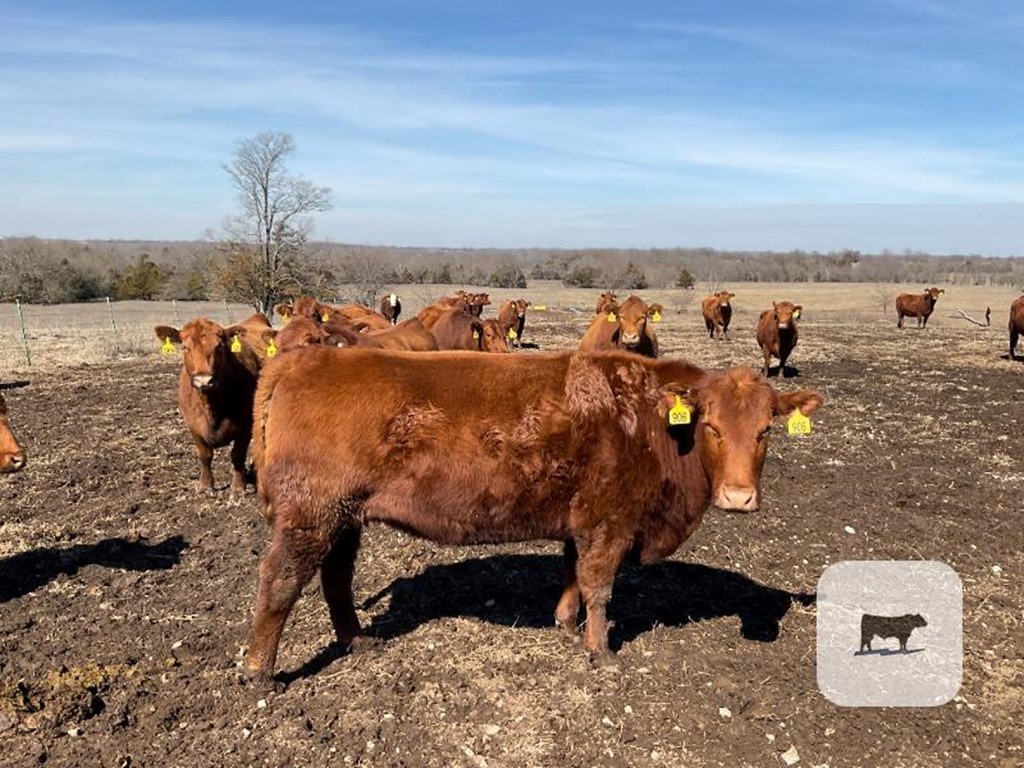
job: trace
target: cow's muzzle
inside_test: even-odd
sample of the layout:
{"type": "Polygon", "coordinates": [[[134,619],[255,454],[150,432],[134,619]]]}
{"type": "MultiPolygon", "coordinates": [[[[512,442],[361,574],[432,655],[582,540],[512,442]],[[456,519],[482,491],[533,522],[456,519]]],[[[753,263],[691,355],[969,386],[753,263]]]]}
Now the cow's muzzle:
{"type": "Polygon", "coordinates": [[[789,323],[779,323],[777,327],[781,330],[787,330],[789,327],[789,323]]]}
{"type": "Polygon", "coordinates": [[[714,499],[714,505],[725,511],[749,512],[756,511],[759,505],[759,496],[757,488],[746,486],[723,486],[718,489],[714,499]]]}
{"type": "Polygon", "coordinates": [[[193,374],[191,377],[192,385],[197,389],[201,391],[205,391],[215,386],[215,380],[211,374],[193,374]]]}
{"type": "Polygon", "coordinates": [[[624,345],[632,347],[638,345],[640,341],[640,333],[635,333],[625,334],[625,333],[620,336],[621,341],[624,345]]]}
{"type": "Polygon", "coordinates": [[[0,456],[0,474],[7,474],[17,472],[24,468],[27,461],[25,451],[19,451],[17,452],[0,456]]]}

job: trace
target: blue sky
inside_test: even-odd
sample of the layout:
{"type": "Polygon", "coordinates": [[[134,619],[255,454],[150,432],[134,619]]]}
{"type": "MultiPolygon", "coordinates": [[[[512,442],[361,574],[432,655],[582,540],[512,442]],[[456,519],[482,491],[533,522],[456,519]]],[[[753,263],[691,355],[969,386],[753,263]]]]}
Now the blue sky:
{"type": "Polygon", "coordinates": [[[33,234],[45,237],[187,239],[200,237],[236,208],[225,171],[235,140],[269,130],[288,131],[297,141],[291,170],[333,190],[334,209],[316,216],[316,238],[358,243],[453,246],[672,247],[929,250],[933,252],[1024,253],[1024,5],[1010,0],[900,0],[688,2],[415,1],[339,2],[17,2],[0,4],[0,235],[33,234]]]}

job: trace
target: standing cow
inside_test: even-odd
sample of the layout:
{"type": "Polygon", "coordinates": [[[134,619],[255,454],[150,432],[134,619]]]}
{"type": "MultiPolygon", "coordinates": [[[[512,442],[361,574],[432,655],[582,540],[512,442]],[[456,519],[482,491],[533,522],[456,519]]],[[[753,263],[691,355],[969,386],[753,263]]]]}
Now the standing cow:
{"type": "Polygon", "coordinates": [[[913,317],[917,319],[917,328],[926,328],[928,319],[932,312],[940,294],[944,293],[944,289],[939,289],[935,287],[927,288],[922,294],[913,294],[905,293],[897,296],[895,305],[898,316],[897,328],[903,328],[904,317],[913,317]]]}
{"type": "Polygon", "coordinates": [[[26,461],[26,454],[24,449],[18,442],[10,426],[6,402],[2,394],[2,390],[25,386],[28,382],[14,382],[10,383],[0,383],[0,474],[5,474],[17,472],[24,468],[26,461]]]}
{"type": "Polygon", "coordinates": [[[786,300],[782,302],[773,302],[773,308],[762,312],[759,318],[756,337],[764,356],[764,375],[769,376],[771,356],[780,360],[779,374],[784,375],[787,360],[798,342],[798,331],[797,320],[800,316],[802,307],[786,300]]]}
{"type": "Polygon", "coordinates": [[[614,307],[606,314],[596,314],[580,343],[579,350],[587,352],[614,349],[624,349],[647,357],[656,358],[658,354],[658,341],[652,323],[663,313],[663,307],[656,303],[648,305],[635,295],[632,295],[619,305],[613,303],[603,305],[614,307]]]}
{"type": "Polygon", "coordinates": [[[1024,296],[1021,296],[1011,304],[1009,315],[1009,355],[1011,360],[1016,360],[1015,351],[1019,335],[1024,334],[1024,296]]]}
{"type": "Polygon", "coordinates": [[[773,419],[797,410],[811,415],[824,399],[805,389],[782,394],[748,368],[709,372],[680,361],[650,359],[627,353],[544,353],[531,356],[400,353],[309,347],[281,357],[265,368],[257,393],[254,447],[261,513],[273,528],[271,544],[260,566],[258,591],[245,665],[250,672],[265,678],[273,673],[281,633],[297,598],[318,569],[337,641],[349,645],[361,632],[353,603],[352,582],[362,525],[376,520],[441,543],[458,544],[547,540],[564,541],[567,579],[555,618],[566,631],[575,635],[581,603],[586,609],[585,648],[598,658],[608,656],[606,610],[616,573],[627,555],[648,563],[670,555],[695,531],[711,503],[725,510],[754,511],[760,504],[760,478],[773,419]]]}
{"type": "Polygon", "coordinates": [[[200,467],[199,490],[213,490],[212,458],[214,449],[231,445],[231,460],[234,471],[231,493],[244,493],[246,480],[245,460],[252,433],[252,403],[260,370],[268,354],[263,335],[271,324],[263,314],[255,314],[241,324],[225,327],[205,318],[192,320],[180,329],[165,325],[156,326],[155,333],[163,342],[182,346],[183,362],[179,376],[179,408],[193,438],[200,467]]]}
{"type": "Polygon", "coordinates": [[[506,337],[513,346],[520,346],[525,325],[526,312],[531,303],[523,299],[504,301],[500,306],[497,319],[506,337]]]}
{"type": "Polygon", "coordinates": [[[714,339],[716,332],[720,332],[720,338],[728,339],[728,328],[731,321],[732,311],[731,300],[736,294],[724,290],[706,297],[702,301],[702,312],[709,338],[714,339]]]}
{"type": "Polygon", "coordinates": [[[380,304],[380,312],[393,326],[397,324],[402,308],[401,302],[395,293],[391,293],[386,296],[382,297],[380,304]]]}

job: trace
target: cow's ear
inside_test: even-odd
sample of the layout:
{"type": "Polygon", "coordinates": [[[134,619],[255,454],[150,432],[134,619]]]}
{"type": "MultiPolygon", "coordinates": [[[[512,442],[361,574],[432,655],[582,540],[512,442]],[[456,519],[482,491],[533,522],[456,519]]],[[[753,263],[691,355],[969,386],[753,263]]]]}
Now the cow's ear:
{"type": "Polygon", "coordinates": [[[274,311],[282,317],[286,319],[290,318],[293,313],[293,308],[291,304],[284,303],[280,303],[274,306],[274,311]]]}
{"type": "Polygon", "coordinates": [[[944,293],[944,289],[939,289],[938,292],[939,293],[941,294],[944,293]]]}
{"type": "Polygon", "coordinates": [[[155,329],[156,336],[162,341],[166,342],[168,340],[174,344],[181,344],[181,337],[178,329],[170,326],[162,325],[157,325],[155,329]]]}
{"type": "Polygon", "coordinates": [[[663,306],[657,303],[655,303],[648,306],[647,313],[647,317],[653,317],[654,315],[658,315],[660,320],[660,316],[664,311],[663,306]]]}
{"type": "Polygon", "coordinates": [[[659,417],[669,423],[670,414],[674,408],[681,406],[694,415],[698,409],[698,398],[695,390],[680,384],[670,383],[660,388],[657,409],[659,417]]]}
{"type": "Polygon", "coordinates": [[[279,330],[273,329],[266,329],[261,332],[260,336],[261,342],[261,346],[265,348],[270,345],[271,342],[275,340],[279,330]]]}
{"type": "Polygon", "coordinates": [[[789,414],[798,409],[804,416],[809,416],[824,404],[824,397],[820,394],[810,390],[802,389],[793,392],[783,393],[777,393],[774,412],[776,416],[783,416],[789,414]]]}

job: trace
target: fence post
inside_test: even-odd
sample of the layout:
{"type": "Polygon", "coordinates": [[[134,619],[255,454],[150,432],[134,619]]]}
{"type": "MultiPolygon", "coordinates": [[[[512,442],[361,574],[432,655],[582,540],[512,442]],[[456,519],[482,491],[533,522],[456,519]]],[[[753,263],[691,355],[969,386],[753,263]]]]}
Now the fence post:
{"type": "Polygon", "coordinates": [[[109,296],[105,298],[107,306],[114,339],[114,344],[115,352],[120,352],[119,345],[118,332],[113,312],[111,300],[110,300],[109,296]]]}
{"type": "Polygon", "coordinates": [[[23,344],[27,366],[31,367],[32,363],[24,316],[21,304],[20,299],[16,299],[16,308],[20,323],[23,344]]]}
{"type": "Polygon", "coordinates": [[[177,302],[176,299],[172,299],[173,315],[174,313],[176,327],[181,328],[181,323],[179,315],[177,302]]]}

